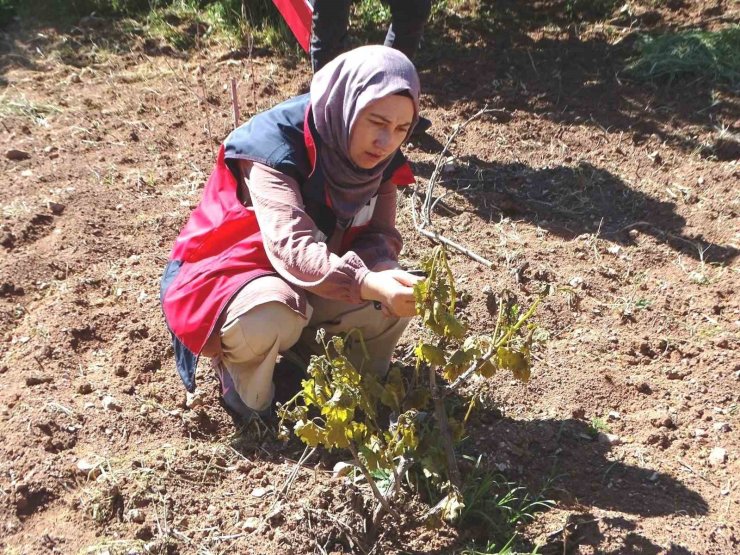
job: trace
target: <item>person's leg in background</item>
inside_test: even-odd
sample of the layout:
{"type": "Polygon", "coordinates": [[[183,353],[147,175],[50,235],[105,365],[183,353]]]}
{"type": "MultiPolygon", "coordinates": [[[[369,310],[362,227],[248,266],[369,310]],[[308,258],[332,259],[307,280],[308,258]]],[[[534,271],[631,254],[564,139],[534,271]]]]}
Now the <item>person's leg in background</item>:
{"type": "Polygon", "coordinates": [[[387,33],[384,44],[397,49],[404,53],[409,59],[413,60],[420,43],[425,25],[431,12],[431,0],[384,0],[390,9],[392,20],[387,33]]]}
{"type": "Polygon", "coordinates": [[[346,49],[348,45],[348,30],[350,10],[352,0],[313,0],[313,20],[310,48],[311,63],[314,73],[346,49]]]}
{"type": "MultiPolygon", "coordinates": [[[[391,22],[383,45],[398,49],[413,61],[423,35],[424,28],[431,12],[432,0],[382,0],[389,6],[391,13],[391,22]]],[[[413,132],[415,136],[423,135],[432,125],[431,121],[425,117],[421,116],[413,132]]]]}

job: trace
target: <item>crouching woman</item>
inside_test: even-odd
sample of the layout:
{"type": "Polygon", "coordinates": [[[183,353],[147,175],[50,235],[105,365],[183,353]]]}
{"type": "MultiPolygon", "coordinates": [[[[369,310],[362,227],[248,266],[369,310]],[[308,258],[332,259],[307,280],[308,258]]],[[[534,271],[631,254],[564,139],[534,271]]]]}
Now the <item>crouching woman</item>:
{"type": "Polygon", "coordinates": [[[331,335],[359,328],[371,359],[365,360],[357,340],[347,345],[349,357],[362,371],[386,373],[396,343],[414,312],[413,284],[420,279],[400,269],[397,262],[402,240],[395,226],[397,186],[414,181],[400,149],[418,120],[419,79],[413,65],[401,52],[382,46],[365,46],[343,54],[315,74],[308,94],[292,98],[256,116],[230,134],[222,146],[201,200],[177,238],[161,283],[161,301],[168,326],[172,334],[177,368],[188,390],[195,390],[195,370],[200,355],[211,357],[220,382],[224,405],[246,419],[269,411],[276,391],[290,379],[288,368],[305,363],[309,354],[316,351],[315,332],[322,327],[331,335]]]}

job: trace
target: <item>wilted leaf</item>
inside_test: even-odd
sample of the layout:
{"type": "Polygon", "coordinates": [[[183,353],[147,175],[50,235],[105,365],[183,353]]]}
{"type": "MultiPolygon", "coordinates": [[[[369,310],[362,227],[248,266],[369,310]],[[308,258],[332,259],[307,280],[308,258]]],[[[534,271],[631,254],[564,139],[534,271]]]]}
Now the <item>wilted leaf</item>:
{"type": "Polygon", "coordinates": [[[428,520],[433,523],[438,519],[451,523],[456,522],[465,506],[462,495],[455,489],[451,488],[451,492],[438,502],[435,506],[431,508],[427,515],[428,520]]]}
{"type": "Polygon", "coordinates": [[[496,366],[492,363],[490,359],[488,359],[481,365],[478,371],[481,376],[485,378],[490,378],[494,376],[496,372],[496,366]]]}
{"type": "Polygon", "coordinates": [[[324,442],[325,438],[325,431],[313,421],[303,421],[295,423],[294,432],[303,442],[312,447],[315,447],[324,442]]]}
{"type": "Polygon", "coordinates": [[[431,365],[440,366],[445,364],[445,358],[444,351],[438,347],[425,343],[420,343],[415,349],[415,355],[423,361],[431,365]]]}
{"type": "Polygon", "coordinates": [[[446,336],[455,338],[460,339],[464,336],[467,330],[465,325],[458,320],[450,313],[445,313],[444,318],[444,331],[446,336]]]}
{"type": "Polygon", "coordinates": [[[497,351],[498,367],[511,370],[516,378],[526,382],[530,376],[530,366],[529,362],[524,354],[520,352],[511,350],[501,346],[497,351]]]}
{"type": "Polygon", "coordinates": [[[401,374],[400,369],[395,366],[388,374],[387,381],[380,399],[381,402],[395,412],[400,412],[400,406],[402,401],[405,396],[405,388],[401,374]]]}
{"type": "Polygon", "coordinates": [[[409,393],[404,400],[403,407],[406,410],[412,409],[419,410],[424,410],[427,406],[430,399],[430,393],[428,387],[418,387],[409,393]]]}

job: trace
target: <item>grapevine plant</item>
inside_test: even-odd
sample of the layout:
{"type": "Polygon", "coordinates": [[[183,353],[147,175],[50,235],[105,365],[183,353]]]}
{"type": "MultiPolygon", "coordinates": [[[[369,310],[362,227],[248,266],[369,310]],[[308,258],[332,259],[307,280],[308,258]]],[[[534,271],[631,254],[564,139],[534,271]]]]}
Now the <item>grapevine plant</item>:
{"type": "Polygon", "coordinates": [[[286,421],[293,423],[294,434],[310,446],[349,450],[355,464],[365,477],[379,504],[375,513],[374,524],[385,512],[399,518],[390,501],[399,493],[402,475],[413,465],[447,494],[430,512],[435,516],[453,522],[462,509],[461,480],[453,445],[464,435],[464,424],[473,406],[472,399],[464,419],[448,413],[447,398],[477,376],[479,380],[492,378],[498,370],[510,370],[517,379],[527,381],[530,375],[532,338],[534,325],[528,322],[541,300],[541,296],[525,311],[503,298],[499,299],[494,331],[488,335],[470,335],[466,325],[456,314],[457,290],[444,248],[439,246],[422,266],[428,277],[414,287],[417,312],[427,330],[426,337],[415,346],[416,364],[412,375],[404,375],[399,367],[393,366],[384,379],[353,365],[346,354],[346,344],[355,333],[363,352],[365,348],[358,330],[327,339],[322,329],[317,335],[317,341],[323,345],[324,355],[312,357],[300,392],[279,410],[283,437],[287,437],[286,421]],[[372,474],[390,476],[389,485],[382,492],[373,479],[372,474]]]}

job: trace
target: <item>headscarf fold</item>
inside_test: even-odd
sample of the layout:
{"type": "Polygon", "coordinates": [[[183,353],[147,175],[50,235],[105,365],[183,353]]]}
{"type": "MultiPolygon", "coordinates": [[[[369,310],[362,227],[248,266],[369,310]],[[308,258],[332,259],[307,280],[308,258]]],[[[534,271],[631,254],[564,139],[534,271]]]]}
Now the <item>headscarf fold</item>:
{"type": "Polygon", "coordinates": [[[372,102],[389,95],[406,91],[412,100],[414,107],[414,116],[409,135],[418,120],[420,87],[417,72],[410,60],[399,51],[386,46],[363,46],[340,55],[316,73],[310,86],[310,96],[314,122],[321,141],[318,157],[326,179],[327,190],[340,227],[348,225],[352,218],[372,197],[380,186],[383,174],[393,158],[394,153],[371,169],[361,169],[352,162],[349,152],[351,130],[360,112],[372,102]]]}

